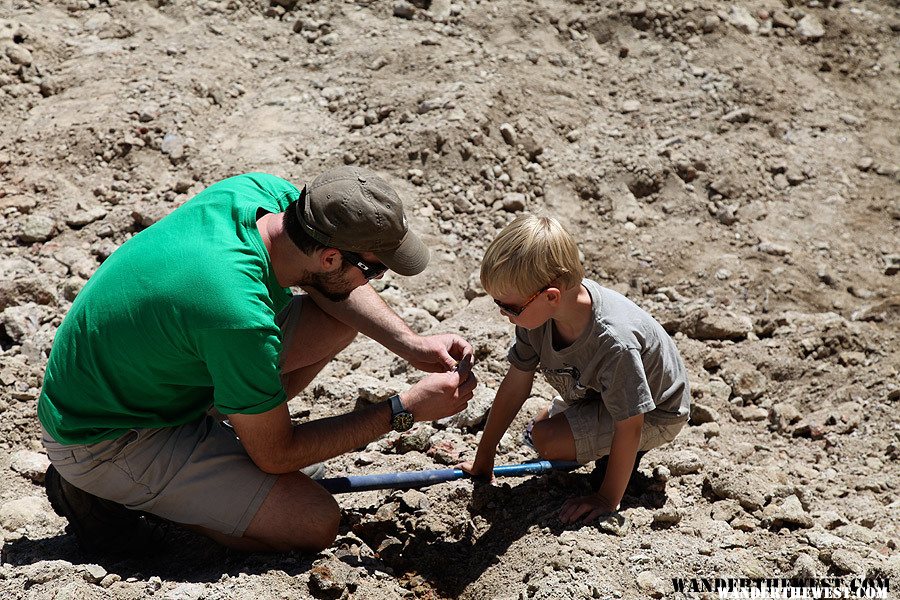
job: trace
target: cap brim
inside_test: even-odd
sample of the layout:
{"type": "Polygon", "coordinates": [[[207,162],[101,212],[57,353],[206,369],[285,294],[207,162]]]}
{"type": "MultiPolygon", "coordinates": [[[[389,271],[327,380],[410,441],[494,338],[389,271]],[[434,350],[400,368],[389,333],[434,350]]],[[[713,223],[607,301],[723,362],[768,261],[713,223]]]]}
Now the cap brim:
{"type": "Polygon", "coordinates": [[[391,270],[403,276],[412,276],[421,273],[427,266],[431,254],[427,246],[412,231],[408,231],[406,236],[400,246],[391,250],[374,252],[378,259],[391,270]]]}

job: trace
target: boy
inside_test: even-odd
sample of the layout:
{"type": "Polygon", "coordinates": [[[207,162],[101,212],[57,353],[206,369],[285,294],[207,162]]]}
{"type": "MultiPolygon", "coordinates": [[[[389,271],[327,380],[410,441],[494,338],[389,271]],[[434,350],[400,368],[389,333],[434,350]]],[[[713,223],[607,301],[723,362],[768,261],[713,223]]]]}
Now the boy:
{"type": "Polygon", "coordinates": [[[492,473],[497,444],[529,395],[537,368],[560,395],[536,420],[531,433],[534,446],[544,460],[598,461],[597,473],[600,484],[595,494],[566,500],[559,515],[563,523],[586,522],[617,509],[641,454],[673,440],[689,418],[690,394],[686,371],[674,343],[657,321],[627,298],[584,277],[584,270],[573,238],[554,218],[522,215],[509,224],[487,248],[481,269],[481,284],[515,328],[515,341],[507,356],[511,365],[497,392],[474,461],[461,466],[474,476],[489,477],[492,473]]]}

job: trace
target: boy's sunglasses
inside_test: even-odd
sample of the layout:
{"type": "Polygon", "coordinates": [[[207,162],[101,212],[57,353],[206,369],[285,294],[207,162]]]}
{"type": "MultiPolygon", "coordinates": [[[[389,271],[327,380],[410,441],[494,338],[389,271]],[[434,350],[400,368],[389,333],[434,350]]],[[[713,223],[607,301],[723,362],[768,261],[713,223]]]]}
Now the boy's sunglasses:
{"type": "Polygon", "coordinates": [[[343,258],[358,268],[359,268],[366,280],[370,280],[376,278],[384,273],[388,270],[387,266],[381,263],[370,263],[366,261],[358,254],[354,252],[345,250],[339,250],[343,258]]]}
{"type": "Polygon", "coordinates": [[[511,316],[516,317],[520,316],[531,302],[537,298],[540,294],[549,289],[549,285],[532,294],[519,308],[502,302],[498,300],[494,299],[494,303],[499,307],[501,311],[511,316]]]}

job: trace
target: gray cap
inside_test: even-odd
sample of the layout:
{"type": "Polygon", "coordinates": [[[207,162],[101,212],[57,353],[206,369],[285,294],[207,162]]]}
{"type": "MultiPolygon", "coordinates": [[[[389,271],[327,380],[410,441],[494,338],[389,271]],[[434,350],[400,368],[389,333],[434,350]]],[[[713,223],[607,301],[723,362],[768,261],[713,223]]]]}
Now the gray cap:
{"type": "Polygon", "coordinates": [[[338,167],[322,174],[305,188],[305,200],[297,203],[298,216],[306,232],[323,245],[353,252],[373,252],[386,267],[402,275],[415,275],[423,271],[427,265],[430,254],[424,243],[409,229],[402,202],[397,194],[384,180],[370,172],[356,167],[338,167]]]}

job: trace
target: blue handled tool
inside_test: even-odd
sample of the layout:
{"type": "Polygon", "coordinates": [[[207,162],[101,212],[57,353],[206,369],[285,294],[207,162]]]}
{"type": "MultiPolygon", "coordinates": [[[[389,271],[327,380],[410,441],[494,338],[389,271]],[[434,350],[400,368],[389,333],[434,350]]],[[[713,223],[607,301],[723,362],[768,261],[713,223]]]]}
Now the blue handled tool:
{"type": "MultiPolygon", "coordinates": [[[[432,470],[329,478],[316,481],[332,494],[385,489],[402,489],[422,487],[454,480],[472,477],[460,469],[438,469],[432,470]]],[[[569,471],[579,468],[580,464],[574,461],[547,461],[543,460],[518,464],[498,466],[494,468],[494,476],[523,476],[541,474],[553,470],[569,471]]]]}

